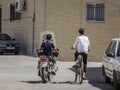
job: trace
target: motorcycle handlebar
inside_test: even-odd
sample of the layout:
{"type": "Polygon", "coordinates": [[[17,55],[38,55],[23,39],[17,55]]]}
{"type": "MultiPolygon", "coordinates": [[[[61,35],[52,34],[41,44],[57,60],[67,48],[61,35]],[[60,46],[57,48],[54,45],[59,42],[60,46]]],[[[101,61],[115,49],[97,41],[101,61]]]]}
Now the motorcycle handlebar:
{"type": "MultiPolygon", "coordinates": [[[[53,57],[58,57],[59,53],[59,49],[57,48],[56,50],[52,50],[53,57]]],[[[36,53],[37,51],[38,56],[43,55],[43,51],[42,50],[44,49],[39,50],[41,49],[36,49],[36,53]]]]}

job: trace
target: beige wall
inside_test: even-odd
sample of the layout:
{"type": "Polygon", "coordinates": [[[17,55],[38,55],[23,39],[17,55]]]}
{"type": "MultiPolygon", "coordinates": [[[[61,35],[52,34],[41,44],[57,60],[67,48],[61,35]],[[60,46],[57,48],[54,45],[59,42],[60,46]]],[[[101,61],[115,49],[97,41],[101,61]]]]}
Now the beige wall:
{"type": "Polygon", "coordinates": [[[118,5],[120,4],[120,0],[116,0],[116,4],[113,0],[109,0],[109,2],[105,2],[104,0],[70,0],[51,0],[54,2],[52,2],[49,0],[47,0],[46,4],[45,12],[46,12],[44,16],[47,16],[45,17],[46,23],[45,21],[45,26],[44,30],[49,30],[54,32],[56,37],[57,43],[58,48],[60,48],[60,52],[59,59],[64,60],[73,60],[73,52],[75,51],[70,50],[71,45],[73,44],[75,39],[78,34],[78,30],[80,27],[84,27],[86,30],[86,35],[90,38],[91,46],[91,51],[89,55],[89,60],[92,61],[99,61],[102,59],[102,55],[109,42],[112,39],[110,38],[118,37],[119,29],[119,9],[114,5],[118,5]],[[105,3],[105,22],[87,22],[86,19],[86,3],[88,2],[101,3],[105,3]]]}
{"type": "MultiPolygon", "coordinates": [[[[78,34],[78,29],[81,27],[85,28],[86,32],[86,34],[89,38],[91,43],[91,51],[89,54],[89,60],[92,61],[101,61],[102,59],[102,55],[109,42],[111,39],[119,36],[120,26],[120,0],[71,0],[35,0],[36,1],[35,6],[35,10],[36,16],[34,32],[35,32],[34,37],[35,41],[34,46],[34,52],[36,56],[36,54],[35,50],[39,47],[39,43],[40,33],[43,31],[53,31],[55,35],[57,43],[57,46],[60,50],[59,60],[74,60],[74,55],[73,57],[74,52],[70,48],[74,42],[75,39],[78,34]],[[100,2],[105,3],[105,22],[87,22],[86,19],[86,3],[89,2],[93,2],[98,3],[100,2]]],[[[9,5],[10,3],[14,3],[14,0],[7,1],[3,0],[0,0],[0,3],[2,6],[3,11],[2,32],[8,33],[12,35],[14,37],[21,43],[22,47],[22,52],[30,55],[32,54],[32,50],[33,42],[32,44],[33,36],[33,23],[32,21],[34,9],[34,0],[28,0],[27,1],[27,8],[26,12],[22,13],[22,20],[18,21],[10,22],[9,19],[9,5]]]]}
{"type": "Polygon", "coordinates": [[[50,0],[48,0],[47,5],[47,14],[46,19],[47,17],[46,21],[47,20],[46,26],[46,30],[52,30],[55,34],[57,42],[57,45],[60,50],[60,53],[59,58],[62,60],[73,60],[73,52],[75,52],[70,49],[70,48],[74,42],[74,40],[76,36],[77,35],[78,35],[77,31],[80,26],[81,12],[81,5],[80,7],[81,3],[80,0],[73,0],[75,1],[71,0],[72,1],[68,0],[53,0],[53,2],[50,2],[50,0]]]}

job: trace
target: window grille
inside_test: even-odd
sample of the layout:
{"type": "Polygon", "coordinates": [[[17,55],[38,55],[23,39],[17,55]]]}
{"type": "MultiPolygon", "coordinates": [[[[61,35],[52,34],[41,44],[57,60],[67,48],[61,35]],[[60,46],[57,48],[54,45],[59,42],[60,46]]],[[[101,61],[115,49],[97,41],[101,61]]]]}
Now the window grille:
{"type": "Polygon", "coordinates": [[[17,12],[15,12],[15,5],[11,4],[10,7],[10,21],[16,20],[20,20],[21,18],[21,13],[17,12]]]}
{"type": "Polygon", "coordinates": [[[104,13],[105,15],[104,10],[104,4],[99,4],[91,3],[87,3],[87,21],[104,21],[104,13]]]}

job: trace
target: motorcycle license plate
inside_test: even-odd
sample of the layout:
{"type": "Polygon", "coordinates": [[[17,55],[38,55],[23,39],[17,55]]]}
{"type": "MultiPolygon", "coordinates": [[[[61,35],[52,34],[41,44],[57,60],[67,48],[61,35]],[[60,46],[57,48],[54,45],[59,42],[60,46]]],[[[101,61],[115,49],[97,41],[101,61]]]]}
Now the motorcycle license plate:
{"type": "Polygon", "coordinates": [[[42,62],[41,65],[41,67],[47,67],[47,62],[42,62]]]}

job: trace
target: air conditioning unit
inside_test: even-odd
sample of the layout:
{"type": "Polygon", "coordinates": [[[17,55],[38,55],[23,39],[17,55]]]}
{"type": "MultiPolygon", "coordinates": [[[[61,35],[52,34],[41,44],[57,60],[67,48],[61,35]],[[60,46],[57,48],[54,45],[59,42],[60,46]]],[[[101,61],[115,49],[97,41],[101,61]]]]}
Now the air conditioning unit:
{"type": "Polygon", "coordinates": [[[15,0],[15,11],[18,12],[25,11],[26,9],[26,1],[24,0],[15,0]]]}

